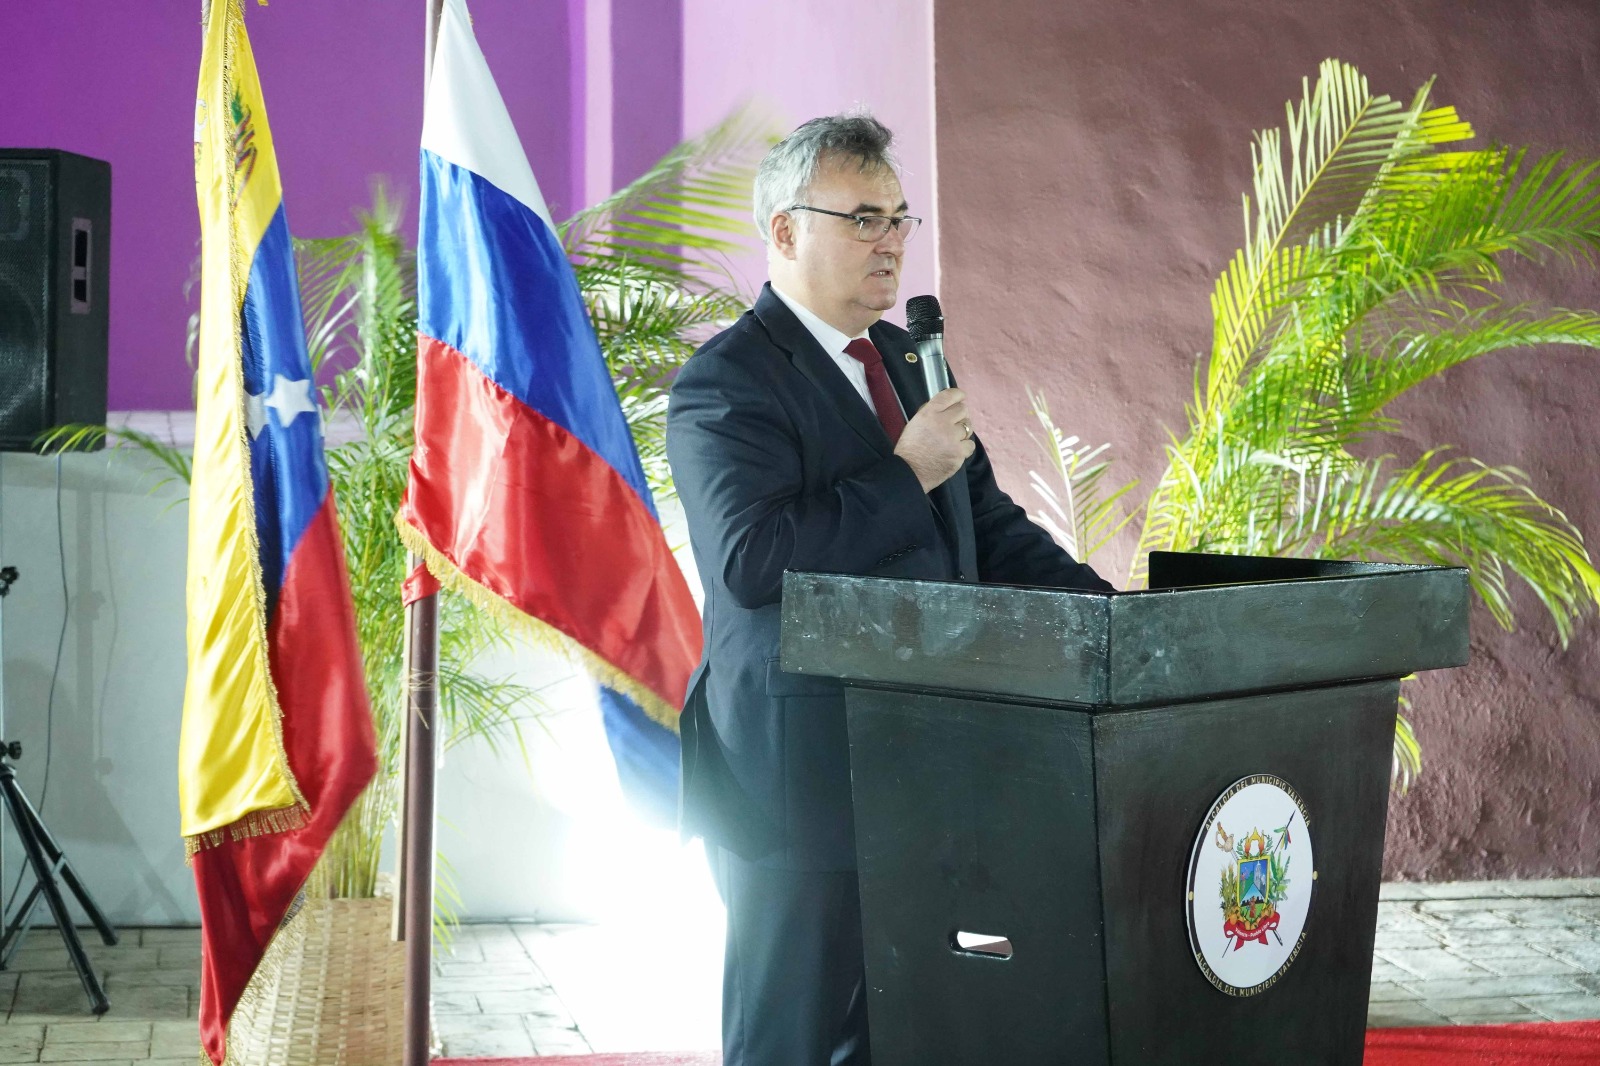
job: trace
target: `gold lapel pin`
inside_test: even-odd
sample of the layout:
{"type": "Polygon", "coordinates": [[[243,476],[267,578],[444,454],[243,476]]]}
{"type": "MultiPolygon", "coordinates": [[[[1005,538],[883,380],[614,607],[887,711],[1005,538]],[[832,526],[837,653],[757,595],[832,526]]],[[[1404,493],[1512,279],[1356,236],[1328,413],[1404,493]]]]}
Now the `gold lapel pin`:
{"type": "Polygon", "coordinates": [[[918,359],[917,355],[913,352],[905,352],[905,358],[908,363],[916,363],[918,359]]]}

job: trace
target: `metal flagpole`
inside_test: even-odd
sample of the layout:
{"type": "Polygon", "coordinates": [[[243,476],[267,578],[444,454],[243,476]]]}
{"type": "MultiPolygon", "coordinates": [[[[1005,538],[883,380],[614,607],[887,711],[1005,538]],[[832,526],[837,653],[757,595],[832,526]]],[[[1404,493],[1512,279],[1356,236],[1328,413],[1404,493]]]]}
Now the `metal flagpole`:
{"type": "MultiPolygon", "coordinates": [[[[403,810],[400,831],[401,875],[397,888],[396,935],[406,943],[404,1066],[426,1066],[430,1058],[429,1042],[434,856],[436,724],[438,648],[438,593],[418,599],[407,607],[403,673],[407,688],[403,740],[403,810]]],[[[424,96],[429,82],[443,0],[426,0],[424,96]]],[[[212,0],[200,0],[202,35],[208,20],[212,0]]],[[[412,570],[420,561],[415,555],[410,560],[412,570]]]]}
{"type": "Polygon", "coordinates": [[[399,892],[402,938],[405,942],[405,1001],[404,1066],[425,1066],[429,1061],[429,1039],[434,865],[435,781],[438,642],[438,592],[415,600],[407,609],[407,711],[404,774],[402,880],[399,892]]]}
{"type": "MultiPolygon", "coordinates": [[[[417,599],[407,607],[405,676],[407,686],[401,841],[402,879],[397,891],[400,933],[406,945],[404,1045],[403,1066],[426,1066],[430,1058],[429,1040],[434,869],[435,788],[434,773],[437,748],[438,592],[417,599]]],[[[443,0],[426,0],[424,97],[428,91],[443,0]]],[[[413,568],[420,560],[412,556],[413,568]]]]}

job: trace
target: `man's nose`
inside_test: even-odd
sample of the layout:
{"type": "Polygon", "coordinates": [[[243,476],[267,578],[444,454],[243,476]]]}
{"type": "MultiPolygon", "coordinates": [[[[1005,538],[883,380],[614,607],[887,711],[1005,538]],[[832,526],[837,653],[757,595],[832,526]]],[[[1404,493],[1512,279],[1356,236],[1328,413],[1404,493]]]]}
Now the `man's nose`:
{"type": "Polygon", "coordinates": [[[874,246],[874,250],[884,254],[899,256],[903,255],[906,243],[898,225],[891,225],[886,233],[874,246]]]}

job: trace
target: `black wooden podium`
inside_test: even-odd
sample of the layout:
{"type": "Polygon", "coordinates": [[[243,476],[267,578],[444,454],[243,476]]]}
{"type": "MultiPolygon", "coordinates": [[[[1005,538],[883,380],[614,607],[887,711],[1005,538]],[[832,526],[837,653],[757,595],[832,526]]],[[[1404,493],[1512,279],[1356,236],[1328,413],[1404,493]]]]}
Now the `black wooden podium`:
{"type": "Polygon", "coordinates": [[[781,664],[785,670],[845,679],[874,1066],[1081,1064],[1340,1064],[1361,1063],[1399,679],[1413,672],[1467,662],[1468,572],[1453,568],[1153,553],[1149,591],[1113,594],[803,573],[785,575],[781,664]],[[1261,826],[1219,816],[1224,798],[1255,781],[1283,787],[1299,806],[1261,826]],[[1288,954],[1271,979],[1229,977],[1230,971],[1288,954]]]}

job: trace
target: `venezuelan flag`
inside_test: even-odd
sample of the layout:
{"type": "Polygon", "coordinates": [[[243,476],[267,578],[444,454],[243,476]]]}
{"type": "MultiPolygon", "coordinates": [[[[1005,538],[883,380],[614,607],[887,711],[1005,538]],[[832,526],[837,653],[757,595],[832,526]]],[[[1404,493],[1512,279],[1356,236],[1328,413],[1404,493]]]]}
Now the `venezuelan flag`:
{"type": "Polygon", "coordinates": [[[235,1008],[333,830],[376,770],[375,742],[302,318],[293,256],[271,133],[238,0],[213,0],[206,28],[195,126],[197,191],[202,227],[202,296],[187,579],[188,667],[179,758],[181,827],[192,855],[202,919],[202,980],[199,1022],[204,1053],[216,1064],[226,1060],[228,1027],[235,1008]]]}
{"type": "Polygon", "coordinates": [[[423,126],[418,254],[419,356],[414,450],[408,489],[397,520],[404,539],[442,582],[516,618],[581,661],[597,679],[636,700],[658,722],[674,725],[702,643],[697,608],[664,538],[633,442],[564,249],[468,20],[464,0],[446,0],[440,20],[423,126]]]}

